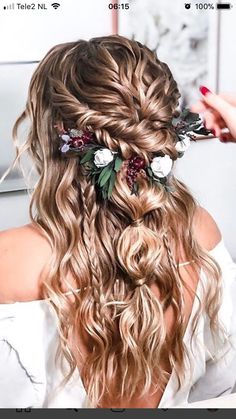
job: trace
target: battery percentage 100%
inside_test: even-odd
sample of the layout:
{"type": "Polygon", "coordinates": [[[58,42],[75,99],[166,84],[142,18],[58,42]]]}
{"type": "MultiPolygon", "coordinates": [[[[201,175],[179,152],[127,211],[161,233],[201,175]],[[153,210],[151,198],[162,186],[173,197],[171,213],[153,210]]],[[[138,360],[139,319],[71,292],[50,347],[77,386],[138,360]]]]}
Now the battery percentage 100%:
{"type": "Polygon", "coordinates": [[[215,9],[215,5],[212,3],[196,3],[195,5],[197,10],[213,10],[215,9]]]}

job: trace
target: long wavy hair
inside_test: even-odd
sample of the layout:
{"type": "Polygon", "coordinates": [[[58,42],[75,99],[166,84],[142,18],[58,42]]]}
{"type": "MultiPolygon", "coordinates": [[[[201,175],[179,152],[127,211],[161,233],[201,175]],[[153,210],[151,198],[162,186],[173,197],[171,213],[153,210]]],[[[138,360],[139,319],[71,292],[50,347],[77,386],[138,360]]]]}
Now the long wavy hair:
{"type": "Polygon", "coordinates": [[[94,132],[98,143],[114,151],[119,151],[125,160],[136,155],[142,156],[148,164],[155,153],[163,152],[175,160],[177,156],[175,145],[176,140],[170,124],[177,107],[180,94],[168,66],[157,58],[156,54],[140,43],[117,35],[112,35],[57,45],[50,50],[34,72],[30,84],[26,108],[14,125],[13,136],[17,151],[13,166],[26,150],[34,162],[39,178],[33,189],[30,206],[30,220],[45,234],[52,248],[52,256],[45,269],[46,275],[42,285],[42,295],[49,300],[57,315],[60,339],[57,355],[68,362],[69,371],[63,382],[64,386],[78,366],[78,355],[83,363],[80,374],[92,406],[102,406],[102,399],[117,401],[145,395],[150,390],[164,389],[170,375],[162,361],[165,357],[171,370],[175,370],[180,384],[184,378],[186,350],[183,339],[186,327],[183,290],[190,288],[182,278],[178,267],[179,257],[178,248],[182,248],[187,260],[194,260],[195,271],[203,270],[211,279],[203,301],[198,302],[198,311],[192,326],[193,334],[203,308],[208,313],[212,329],[216,328],[220,297],[220,270],[215,262],[196,240],[193,230],[193,221],[197,204],[186,186],[172,175],[170,181],[173,191],[167,192],[161,185],[151,184],[145,176],[139,178],[139,196],[132,194],[126,182],[124,169],[118,172],[111,198],[104,201],[98,197],[96,187],[88,178],[76,155],[65,156],[60,153],[56,124],[61,123],[66,129],[70,127],[88,128],[94,132]],[[18,127],[27,118],[30,122],[30,129],[26,141],[20,148],[17,144],[18,127]],[[80,292],[73,292],[74,299],[69,299],[62,290],[70,272],[80,292]],[[84,359],[77,344],[69,345],[70,337],[80,335],[88,350],[84,359]],[[173,326],[169,334],[164,317],[170,306],[174,314],[173,326]],[[159,298],[149,288],[154,283],[158,286],[159,298]],[[143,221],[132,225],[133,220],[143,221]]]}

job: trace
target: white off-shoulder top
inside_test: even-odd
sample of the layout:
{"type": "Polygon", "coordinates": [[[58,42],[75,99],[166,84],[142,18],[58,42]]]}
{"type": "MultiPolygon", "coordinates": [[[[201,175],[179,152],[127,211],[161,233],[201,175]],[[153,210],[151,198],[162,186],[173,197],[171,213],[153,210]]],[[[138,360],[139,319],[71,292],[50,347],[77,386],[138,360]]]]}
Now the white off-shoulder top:
{"type": "MultiPolygon", "coordinates": [[[[48,300],[38,300],[27,302],[19,302],[7,304],[0,304],[0,408],[78,408],[93,407],[88,399],[77,369],[69,382],[62,390],[58,391],[57,387],[63,377],[60,368],[55,366],[55,355],[59,337],[56,324],[56,316],[48,300]]],[[[207,316],[204,312],[200,319],[192,341],[192,351],[190,355],[192,367],[187,369],[184,385],[178,390],[177,379],[174,370],[171,375],[160,402],[158,408],[181,407],[191,407],[190,403],[196,401],[218,397],[233,392],[236,380],[236,266],[226,248],[222,239],[219,244],[209,253],[214,257],[222,269],[223,283],[223,300],[220,310],[220,319],[229,337],[224,344],[220,340],[214,346],[207,316]]],[[[196,296],[195,298],[189,323],[184,336],[185,345],[189,349],[191,332],[190,323],[198,307],[196,296]]],[[[202,274],[197,289],[197,294],[200,298],[209,280],[202,274]]]]}

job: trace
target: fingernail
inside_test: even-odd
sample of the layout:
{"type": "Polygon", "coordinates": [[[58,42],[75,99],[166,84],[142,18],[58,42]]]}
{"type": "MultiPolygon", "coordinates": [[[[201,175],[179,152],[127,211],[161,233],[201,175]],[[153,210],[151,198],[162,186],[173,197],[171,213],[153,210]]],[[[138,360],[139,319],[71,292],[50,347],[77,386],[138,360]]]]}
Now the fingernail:
{"type": "Polygon", "coordinates": [[[216,136],[216,132],[215,129],[212,129],[211,131],[214,136],[216,136]]]}
{"type": "Polygon", "coordinates": [[[213,93],[205,86],[200,86],[199,89],[200,91],[204,96],[208,93],[213,93]]]}
{"type": "Polygon", "coordinates": [[[220,138],[220,141],[223,142],[228,142],[228,140],[227,135],[222,134],[220,138]]]}

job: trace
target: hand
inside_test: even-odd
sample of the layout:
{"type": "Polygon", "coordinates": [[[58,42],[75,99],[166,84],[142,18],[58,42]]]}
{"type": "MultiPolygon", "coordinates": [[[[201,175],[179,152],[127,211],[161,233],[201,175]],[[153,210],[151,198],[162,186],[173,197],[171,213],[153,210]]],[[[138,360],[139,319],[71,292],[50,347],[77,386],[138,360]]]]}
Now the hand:
{"type": "Polygon", "coordinates": [[[204,113],[205,125],[206,128],[211,130],[214,134],[217,137],[223,142],[236,142],[236,96],[227,95],[223,94],[217,95],[211,92],[207,87],[201,86],[199,90],[200,90],[203,96],[202,99],[191,107],[191,112],[204,113]],[[229,132],[225,133],[221,131],[226,128],[228,128],[229,132]]]}

